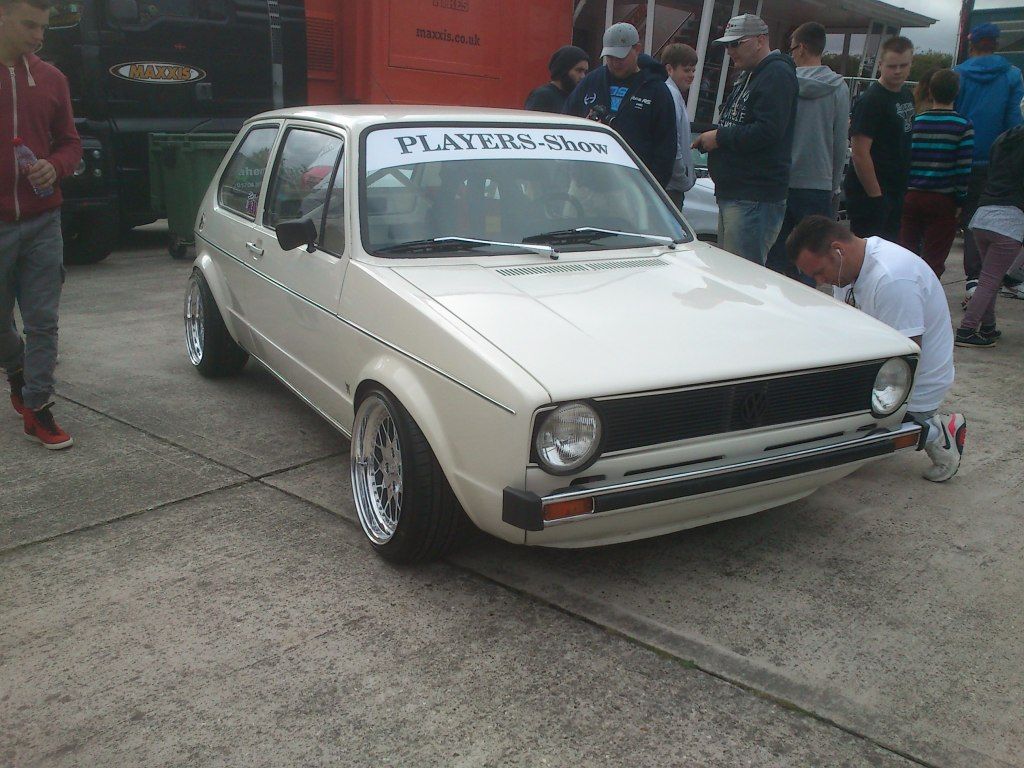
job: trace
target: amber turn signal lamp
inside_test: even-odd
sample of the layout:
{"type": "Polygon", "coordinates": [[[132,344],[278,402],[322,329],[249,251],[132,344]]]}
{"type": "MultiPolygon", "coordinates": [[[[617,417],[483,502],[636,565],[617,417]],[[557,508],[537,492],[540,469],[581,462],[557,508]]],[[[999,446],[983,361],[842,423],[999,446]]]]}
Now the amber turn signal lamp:
{"type": "Polygon", "coordinates": [[[916,447],[919,440],[919,435],[912,433],[893,438],[893,446],[894,450],[898,450],[911,447],[916,447]]]}
{"type": "Polygon", "coordinates": [[[589,497],[553,503],[544,507],[543,520],[550,521],[592,513],[594,510],[594,499],[589,497]]]}

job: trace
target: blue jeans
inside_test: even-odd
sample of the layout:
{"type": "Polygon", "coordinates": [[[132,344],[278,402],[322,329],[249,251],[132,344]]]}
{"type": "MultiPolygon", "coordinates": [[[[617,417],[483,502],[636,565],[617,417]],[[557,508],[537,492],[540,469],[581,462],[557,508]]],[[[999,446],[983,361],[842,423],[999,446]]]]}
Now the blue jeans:
{"type": "Polygon", "coordinates": [[[775,241],[782,225],[786,207],[786,201],[768,202],[718,199],[719,216],[718,221],[718,247],[758,264],[764,266],[769,249],[775,241]]]}
{"type": "Polygon", "coordinates": [[[57,353],[58,315],[63,273],[63,246],[60,224],[60,213],[59,208],[16,223],[0,222],[0,365],[10,374],[23,368],[25,383],[22,393],[27,408],[37,409],[49,402],[54,391],[54,371],[57,353]],[[14,323],[14,308],[16,301],[20,309],[24,327],[24,342],[14,323]]]}
{"type": "Polygon", "coordinates": [[[766,265],[772,270],[801,281],[812,286],[814,281],[801,274],[794,264],[789,260],[786,251],[786,240],[799,222],[805,217],[811,215],[822,215],[835,219],[837,214],[833,209],[833,196],[831,190],[805,189],[788,189],[787,205],[782,227],[776,240],[769,253],[766,265]]]}

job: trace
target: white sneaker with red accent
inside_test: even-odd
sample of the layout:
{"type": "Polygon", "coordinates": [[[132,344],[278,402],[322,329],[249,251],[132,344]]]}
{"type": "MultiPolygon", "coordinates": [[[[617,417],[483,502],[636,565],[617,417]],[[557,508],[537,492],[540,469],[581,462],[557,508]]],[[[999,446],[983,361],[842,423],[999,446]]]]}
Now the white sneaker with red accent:
{"type": "Polygon", "coordinates": [[[944,482],[953,477],[959,469],[963,453],[967,430],[965,417],[959,413],[954,413],[947,416],[937,415],[931,424],[939,423],[941,432],[938,440],[929,441],[925,446],[925,450],[934,465],[923,473],[924,478],[933,482],[944,482]]]}

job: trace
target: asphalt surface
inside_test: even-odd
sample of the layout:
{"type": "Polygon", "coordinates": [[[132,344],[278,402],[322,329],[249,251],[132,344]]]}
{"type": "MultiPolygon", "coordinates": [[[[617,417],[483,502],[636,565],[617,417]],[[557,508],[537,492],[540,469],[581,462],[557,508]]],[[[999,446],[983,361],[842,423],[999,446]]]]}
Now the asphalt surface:
{"type": "MultiPolygon", "coordinates": [[[[1024,559],[1021,396],[1024,302],[1002,299],[997,311],[1005,336],[995,350],[956,350],[957,382],[949,401],[969,418],[967,451],[961,473],[942,486],[918,478],[927,461],[917,454],[870,466],[800,502],[758,515],[630,545],[580,551],[525,549],[478,536],[448,562],[401,569],[382,563],[362,540],[348,495],[347,442],[255,363],[231,380],[207,381],[191,370],[182,342],[181,304],[190,264],[168,259],[160,231],[150,229],[100,265],[70,268],[63,301],[57,416],[77,441],[69,451],[49,452],[22,439],[19,417],[8,408],[0,425],[0,766],[369,765],[1024,766],[1024,559]]],[[[945,279],[955,320],[962,291],[955,255],[945,279]]]]}

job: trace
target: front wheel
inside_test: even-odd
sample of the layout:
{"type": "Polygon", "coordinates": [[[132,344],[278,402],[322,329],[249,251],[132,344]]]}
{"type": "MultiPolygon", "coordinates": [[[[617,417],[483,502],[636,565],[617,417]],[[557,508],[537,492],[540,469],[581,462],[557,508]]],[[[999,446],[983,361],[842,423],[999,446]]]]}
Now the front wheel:
{"type": "Polygon", "coordinates": [[[237,373],[247,362],[249,355],[230,336],[206,280],[197,268],[191,275],[186,294],[184,309],[185,339],[189,359],[201,375],[210,378],[227,376],[237,373]]]}
{"type": "Polygon", "coordinates": [[[385,558],[398,564],[436,559],[447,553],[463,538],[469,527],[468,521],[424,435],[401,404],[389,393],[381,389],[370,391],[360,402],[356,413],[351,445],[350,467],[354,502],[361,527],[374,549],[385,558]]]}
{"type": "Polygon", "coordinates": [[[95,264],[107,257],[118,244],[120,237],[120,231],[117,216],[108,212],[104,212],[91,215],[81,214],[67,216],[66,220],[62,219],[63,252],[65,263],[77,265],[95,264]]]}

